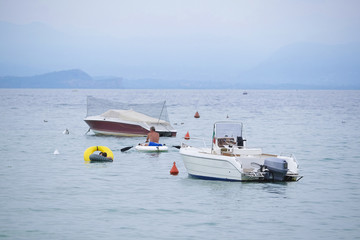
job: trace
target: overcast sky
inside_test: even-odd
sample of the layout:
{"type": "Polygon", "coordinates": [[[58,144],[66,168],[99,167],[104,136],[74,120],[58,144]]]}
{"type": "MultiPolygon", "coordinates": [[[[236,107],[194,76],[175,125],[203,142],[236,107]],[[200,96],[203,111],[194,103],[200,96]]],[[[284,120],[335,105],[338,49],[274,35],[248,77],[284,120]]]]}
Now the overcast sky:
{"type": "MultiPolygon", "coordinates": [[[[97,36],[106,37],[121,41],[133,42],[146,41],[154,48],[144,52],[144,58],[140,60],[130,60],[129,66],[143,65],[174,66],[180,62],[189,69],[193,68],[198,69],[216,66],[234,68],[236,64],[239,69],[245,69],[253,66],[281,47],[289,44],[301,42],[312,42],[328,44],[340,44],[360,41],[360,1],[356,0],[225,0],[218,1],[192,0],[173,1],[169,0],[133,0],[129,1],[109,0],[0,0],[0,21],[18,24],[28,24],[34,22],[41,22],[57,30],[73,34],[92,34],[97,36]],[[178,61],[174,59],[173,55],[179,55],[178,61]]],[[[85,69],[96,74],[120,74],[110,68],[95,70],[84,64],[85,69]]],[[[122,65],[120,60],[115,64],[122,65]]],[[[139,44],[132,47],[137,48],[139,44]]]]}

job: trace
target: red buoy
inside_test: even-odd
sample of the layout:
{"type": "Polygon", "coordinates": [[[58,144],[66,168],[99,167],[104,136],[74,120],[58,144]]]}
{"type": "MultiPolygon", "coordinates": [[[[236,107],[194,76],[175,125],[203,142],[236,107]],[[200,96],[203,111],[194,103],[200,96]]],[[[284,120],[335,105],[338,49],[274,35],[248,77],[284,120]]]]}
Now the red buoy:
{"type": "Polygon", "coordinates": [[[176,164],[174,161],[173,166],[170,171],[170,174],[173,175],[177,175],[179,172],[176,166],[176,164]]]}
{"type": "Polygon", "coordinates": [[[200,116],[198,112],[199,111],[197,111],[194,116],[194,118],[200,118],[200,116]]]}
{"type": "Polygon", "coordinates": [[[189,131],[188,131],[185,136],[185,138],[184,136],[185,140],[190,140],[190,138],[189,131]]]}

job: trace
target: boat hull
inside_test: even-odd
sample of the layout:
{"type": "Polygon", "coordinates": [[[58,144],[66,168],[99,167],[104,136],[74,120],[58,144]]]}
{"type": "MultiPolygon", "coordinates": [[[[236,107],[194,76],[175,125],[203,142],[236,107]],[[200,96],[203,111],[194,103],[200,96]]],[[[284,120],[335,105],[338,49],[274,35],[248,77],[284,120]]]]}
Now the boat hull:
{"type": "MultiPolygon", "coordinates": [[[[258,171],[253,165],[255,163],[260,166],[264,164],[264,160],[268,158],[268,155],[264,154],[237,156],[230,156],[211,154],[211,149],[201,149],[190,147],[180,148],[180,153],[189,176],[197,178],[213,180],[238,181],[267,181],[263,174],[258,171]]],[[[295,181],[297,178],[297,174],[294,174],[293,177],[286,177],[284,181],[295,181]]],[[[292,158],[286,157],[287,161],[291,162],[292,158]]],[[[293,168],[291,169],[295,171],[292,164],[288,164],[293,168]]],[[[247,152],[250,152],[247,148],[247,152]]]]}
{"type": "Polygon", "coordinates": [[[192,156],[180,151],[185,167],[187,170],[189,175],[193,177],[205,179],[222,180],[236,181],[240,181],[244,180],[240,171],[237,166],[233,164],[231,160],[230,161],[219,158],[211,158],[204,156],[192,156]]]}
{"type": "MultiPolygon", "coordinates": [[[[115,121],[95,119],[86,119],[83,121],[85,121],[93,132],[97,135],[111,135],[115,136],[134,137],[142,137],[146,136],[149,132],[149,130],[139,124],[135,124],[115,121]]],[[[176,131],[170,131],[157,131],[161,137],[176,137],[176,131]]]]}

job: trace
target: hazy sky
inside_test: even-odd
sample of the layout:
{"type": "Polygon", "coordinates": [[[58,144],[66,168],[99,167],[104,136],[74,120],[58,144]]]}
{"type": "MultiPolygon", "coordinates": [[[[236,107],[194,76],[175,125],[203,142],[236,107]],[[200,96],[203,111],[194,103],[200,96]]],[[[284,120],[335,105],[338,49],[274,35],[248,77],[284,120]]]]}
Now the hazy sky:
{"type": "MultiPolygon", "coordinates": [[[[144,75],[161,76],[161,66],[175,69],[168,74],[174,74],[183,70],[190,74],[212,68],[214,74],[232,71],[250,68],[284,45],[301,42],[313,42],[329,44],[340,44],[360,41],[360,0],[223,0],[219,1],[191,0],[174,1],[168,0],[133,0],[129,1],[107,0],[0,0],[0,21],[18,24],[28,24],[34,22],[41,22],[59,31],[74,35],[95,36],[105,39],[113,39],[109,42],[125,43],[126,51],[119,50],[120,46],[115,49],[119,52],[128,52],[124,55],[129,61],[114,60],[114,55],[103,57],[102,61],[113,61],[113,65],[101,68],[91,68],[97,63],[78,65],[73,68],[79,67],[94,74],[112,74],[121,75],[125,68],[133,68],[134,72],[144,67],[144,75]],[[153,66],[153,70],[145,69],[145,66],[153,66]],[[175,70],[180,63],[184,68],[175,70]],[[119,66],[118,71],[114,70],[115,66],[119,66]]],[[[138,77],[142,75],[131,74],[129,71],[127,77],[138,77]]]]}

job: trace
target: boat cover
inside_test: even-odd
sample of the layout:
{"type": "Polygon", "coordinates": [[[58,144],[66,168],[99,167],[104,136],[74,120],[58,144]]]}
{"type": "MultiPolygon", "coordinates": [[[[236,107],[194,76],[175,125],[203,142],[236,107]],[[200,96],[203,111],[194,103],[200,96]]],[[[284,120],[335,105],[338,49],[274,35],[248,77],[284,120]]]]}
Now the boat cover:
{"type": "Polygon", "coordinates": [[[107,118],[113,118],[120,119],[124,121],[140,122],[155,123],[168,123],[163,120],[160,120],[146,115],[132,110],[119,110],[111,109],[100,115],[101,116],[107,118]]]}

